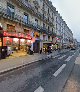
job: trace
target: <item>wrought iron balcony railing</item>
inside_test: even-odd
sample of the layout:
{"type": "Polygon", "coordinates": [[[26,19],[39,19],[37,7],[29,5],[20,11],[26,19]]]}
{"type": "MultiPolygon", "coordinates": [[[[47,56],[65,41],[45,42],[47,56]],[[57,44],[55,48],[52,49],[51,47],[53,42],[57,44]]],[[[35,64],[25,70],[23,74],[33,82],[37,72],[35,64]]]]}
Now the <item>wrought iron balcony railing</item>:
{"type": "Polygon", "coordinates": [[[49,35],[53,34],[47,30],[49,29],[39,26],[41,25],[36,24],[38,25],[36,25],[35,23],[33,23],[30,21],[29,20],[27,21],[24,20],[24,17],[19,16],[21,15],[14,14],[12,15],[7,12],[7,9],[5,9],[0,6],[0,16],[8,19],[22,24],[30,28],[34,28],[32,29],[36,30],[40,32],[43,32],[49,35]]]}

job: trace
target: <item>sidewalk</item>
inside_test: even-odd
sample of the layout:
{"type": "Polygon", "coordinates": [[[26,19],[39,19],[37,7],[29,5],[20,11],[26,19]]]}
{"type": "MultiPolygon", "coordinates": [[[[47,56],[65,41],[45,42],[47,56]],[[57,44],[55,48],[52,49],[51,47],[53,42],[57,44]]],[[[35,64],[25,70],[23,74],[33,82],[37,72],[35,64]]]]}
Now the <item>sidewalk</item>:
{"type": "Polygon", "coordinates": [[[46,54],[37,54],[39,53],[32,55],[28,55],[20,57],[14,58],[9,58],[0,60],[0,74],[4,73],[8,71],[10,71],[14,69],[17,69],[30,63],[35,62],[39,60],[46,59],[47,58],[51,58],[49,57],[54,56],[58,54],[58,51],[52,51],[54,52],[48,55],[46,54]]]}

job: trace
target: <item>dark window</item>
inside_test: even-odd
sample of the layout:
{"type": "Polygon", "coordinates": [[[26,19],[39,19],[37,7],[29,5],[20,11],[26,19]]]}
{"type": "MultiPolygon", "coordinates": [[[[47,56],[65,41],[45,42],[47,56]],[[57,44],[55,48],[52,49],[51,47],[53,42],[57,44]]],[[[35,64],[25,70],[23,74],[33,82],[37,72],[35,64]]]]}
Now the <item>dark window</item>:
{"type": "Polygon", "coordinates": [[[48,40],[50,40],[50,36],[48,36],[48,40]]]}
{"type": "Polygon", "coordinates": [[[35,24],[38,25],[38,21],[39,20],[35,19],[35,24]]]}
{"type": "Polygon", "coordinates": [[[7,4],[7,14],[11,17],[13,18],[15,13],[14,14],[15,9],[14,11],[14,6],[12,4],[8,3],[7,4]]]}
{"type": "Polygon", "coordinates": [[[43,28],[45,28],[45,24],[43,22],[43,28]]]}
{"type": "Polygon", "coordinates": [[[43,20],[44,18],[44,13],[43,15],[43,20]]]}
{"type": "Polygon", "coordinates": [[[56,30],[57,28],[57,23],[56,25],[56,30]]]}
{"type": "Polygon", "coordinates": [[[48,18],[48,23],[49,21],[49,16],[48,18]]]}
{"type": "Polygon", "coordinates": [[[52,31],[53,33],[53,29],[52,27],[52,31]]]}
{"type": "Polygon", "coordinates": [[[53,17],[53,12],[52,14],[52,19],[53,17]]]}
{"type": "Polygon", "coordinates": [[[29,1],[27,0],[26,0],[27,2],[29,1]]]}
{"type": "Polygon", "coordinates": [[[49,25],[48,27],[48,32],[49,30],[49,25]]]}
{"type": "Polygon", "coordinates": [[[15,32],[16,30],[15,31],[15,26],[8,24],[7,25],[7,31],[10,32],[15,32]]]}
{"type": "Polygon", "coordinates": [[[48,9],[48,14],[49,12],[49,7],[48,9]]]}
{"type": "Polygon", "coordinates": [[[38,7],[35,6],[36,11],[38,12],[38,7]]]}
{"type": "Polygon", "coordinates": [[[25,14],[24,12],[24,22],[27,23],[28,23],[28,14],[25,14]]]}

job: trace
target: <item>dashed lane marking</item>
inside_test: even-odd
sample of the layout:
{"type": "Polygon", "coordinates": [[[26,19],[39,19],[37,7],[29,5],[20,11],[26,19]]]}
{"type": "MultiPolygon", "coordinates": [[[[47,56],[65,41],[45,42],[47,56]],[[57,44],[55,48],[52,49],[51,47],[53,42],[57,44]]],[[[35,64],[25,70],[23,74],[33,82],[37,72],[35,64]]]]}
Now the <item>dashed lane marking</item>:
{"type": "Polygon", "coordinates": [[[69,52],[73,52],[75,51],[71,51],[69,52]]]}
{"type": "Polygon", "coordinates": [[[44,92],[44,89],[40,86],[33,92],[44,92]]]}
{"type": "Polygon", "coordinates": [[[64,61],[68,61],[66,62],[70,61],[70,60],[74,55],[70,56],[64,61]]]}
{"type": "Polygon", "coordinates": [[[61,55],[57,55],[52,58],[55,58],[60,56],[61,55]]]}
{"type": "Polygon", "coordinates": [[[61,59],[65,57],[67,55],[62,55],[64,56],[57,58],[60,59],[61,59]]]}
{"type": "Polygon", "coordinates": [[[66,66],[66,64],[64,64],[52,75],[56,77],[62,72],[62,71],[66,66]]]}

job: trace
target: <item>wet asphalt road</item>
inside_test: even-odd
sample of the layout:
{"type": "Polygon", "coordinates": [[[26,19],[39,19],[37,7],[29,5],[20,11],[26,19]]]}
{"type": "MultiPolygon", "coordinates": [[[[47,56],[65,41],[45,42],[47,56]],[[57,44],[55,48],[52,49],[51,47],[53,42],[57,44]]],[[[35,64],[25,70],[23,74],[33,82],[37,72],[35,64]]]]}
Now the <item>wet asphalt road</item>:
{"type": "Polygon", "coordinates": [[[63,92],[80,92],[80,53],[75,62],[75,64],[71,73],[68,79],[68,80],[65,85],[62,91],[63,92]]]}
{"type": "Polygon", "coordinates": [[[0,92],[61,92],[61,90],[64,85],[66,81],[68,76],[69,76],[71,69],[72,71],[72,67],[74,64],[74,62],[79,53],[78,52],[77,50],[71,50],[73,51],[69,51],[65,53],[57,55],[57,57],[49,58],[50,59],[41,60],[37,62],[30,64],[22,68],[16,69],[18,70],[11,71],[2,75],[0,75],[0,92]],[[63,72],[58,75],[58,77],[53,76],[53,74],[64,64],[66,64],[66,68],[63,71],[63,72]],[[43,87],[41,88],[45,91],[35,91],[38,87],[43,87]],[[65,61],[69,56],[73,56],[72,55],[74,56],[67,62],[65,61]]]}

